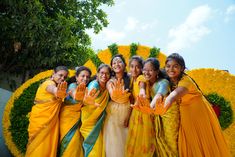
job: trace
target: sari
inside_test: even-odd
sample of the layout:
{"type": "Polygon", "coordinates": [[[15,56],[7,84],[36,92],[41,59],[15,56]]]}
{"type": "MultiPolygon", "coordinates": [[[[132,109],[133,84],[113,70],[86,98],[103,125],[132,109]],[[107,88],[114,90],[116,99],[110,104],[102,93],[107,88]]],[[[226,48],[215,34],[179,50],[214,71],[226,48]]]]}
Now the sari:
{"type": "MultiPolygon", "coordinates": [[[[178,155],[178,142],[179,122],[179,118],[180,120],[179,113],[179,107],[177,103],[173,103],[171,107],[169,108],[165,114],[161,116],[159,115],[155,115],[154,120],[156,135],[156,154],[157,156],[166,157],[177,157],[178,155]]],[[[152,98],[158,93],[159,93],[164,96],[165,96],[170,92],[169,83],[166,79],[161,79],[154,83],[152,87],[148,87],[152,98]]]]}
{"type": "MultiPolygon", "coordinates": [[[[60,139],[59,156],[63,156],[76,157],[80,156],[81,157],[83,156],[82,141],[83,143],[82,137],[80,132],[81,120],[81,112],[82,102],[79,102],[75,100],[69,95],[70,96],[67,96],[61,108],[60,115],[60,139]]],[[[73,83],[69,85],[68,90],[69,91],[72,89],[76,89],[77,85],[76,83],[73,83]]]]}
{"type": "Polygon", "coordinates": [[[35,104],[32,108],[32,110],[30,114],[28,130],[28,135],[29,135],[26,153],[26,157],[40,157],[44,156],[51,157],[55,157],[57,153],[57,148],[59,137],[59,115],[60,107],[62,103],[62,99],[56,99],[54,95],[46,91],[47,86],[50,85],[56,85],[54,84],[56,83],[51,80],[47,80],[41,84],[37,91],[35,99],[35,104]]]}
{"type": "MultiPolygon", "coordinates": [[[[81,118],[82,124],[80,128],[80,131],[84,139],[83,146],[84,152],[84,156],[87,157],[100,157],[105,156],[103,142],[103,137],[102,128],[105,116],[105,109],[109,100],[109,95],[107,89],[103,90],[105,91],[101,91],[95,101],[97,103],[101,106],[97,107],[93,105],[86,105],[85,103],[83,108],[82,106],[81,113],[81,118]]],[[[99,90],[100,88],[99,84],[97,80],[93,80],[95,81],[90,82],[88,86],[88,87],[89,92],[92,88],[99,90]]]]}
{"type": "MultiPolygon", "coordinates": [[[[139,107],[133,107],[133,108],[129,123],[129,130],[128,132],[126,145],[125,152],[125,156],[128,157],[152,157],[154,154],[156,142],[155,138],[154,121],[153,121],[154,116],[147,112],[138,108],[139,107]]],[[[143,76],[144,75],[140,75],[134,83],[133,81],[133,89],[132,93],[134,97],[135,101],[137,99],[136,98],[139,94],[139,82],[146,82],[146,81],[143,76]]],[[[150,97],[149,90],[146,90],[146,99],[150,99],[150,97]]]]}
{"type": "Polygon", "coordinates": [[[180,102],[180,112],[181,120],[180,118],[179,141],[179,152],[181,157],[187,157],[185,156],[196,157],[228,157],[232,156],[229,149],[222,132],[218,119],[209,102],[205,98],[195,83],[191,78],[184,74],[182,78],[178,83],[178,87],[184,87],[188,89],[188,93],[181,98],[179,104],[180,102]]]}

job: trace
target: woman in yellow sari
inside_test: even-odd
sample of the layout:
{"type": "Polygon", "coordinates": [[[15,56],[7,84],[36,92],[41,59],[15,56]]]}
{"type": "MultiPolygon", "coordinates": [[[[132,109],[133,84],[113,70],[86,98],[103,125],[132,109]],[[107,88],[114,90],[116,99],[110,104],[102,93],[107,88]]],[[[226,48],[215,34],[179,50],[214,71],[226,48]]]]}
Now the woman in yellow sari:
{"type": "MultiPolygon", "coordinates": [[[[179,108],[178,106],[175,102],[167,111],[165,114],[161,115],[156,114],[154,117],[155,132],[156,142],[156,154],[157,156],[166,157],[177,157],[178,155],[178,140],[179,118],[179,108]]],[[[165,77],[160,69],[159,70],[160,65],[159,61],[155,58],[150,58],[145,61],[143,72],[146,80],[148,80],[147,83],[147,89],[149,92],[152,100],[150,104],[150,107],[155,110],[158,109],[158,104],[162,103],[164,97],[165,97],[169,94],[170,90],[170,86],[169,82],[165,77]]]]}
{"type": "Polygon", "coordinates": [[[225,140],[217,117],[209,103],[204,97],[202,93],[197,85],[194,80],[184,73],[185,67],[185,63],[183,58],[177,53],[173,53],[167,57],[165,68],[167,73],[171,81],[176,87],[165,100],[164,107],[167,108],[171,106],[175,102],[179,102],[180,114],[179,142],[179,153],[180,157],[230,157],[231,155],[228,147],[225,140]]]}
{"type": "Polygon", "coordinates": [[[84,97],[86,85],[90,79],[91,73],[90,69],[84,66],[81,66],[76,69],[76,73],[75,77],[76,79],[76,83],[71,83],[68,87],[67,93],[69,93],[69,94],[66,98],[61,108],[60,115],[60,139],[59,156],[70,157],[82,157],[83,155],[83,151],[82,144],[83,140],[80,132],[81,120],[81,109],[83,102],[82,102],[84,97]]]}
{"type": "Polygon", "coordinates": [[[29,135],[26,153],[26,157],[40,157],[44,156],[49,157],[55,157],[57,153],[57,148],[59,137],[59,113],[62,102],[66,95],[67,86],[67,82],[64,82],[68,74],[68,69],[64,66],[57,66],[54,70],[52,77],[41,84],[38,89],[36,95],[35,100],[35,104],[32,108],[32,110],[30,114],[28,130],[28,135],[29,135]]]}
{"type": "Polygon", "coordinates": [[[134,104],[129,124],[129,128],[126,147],[125,155],[126,157],[130,157],[134,156],[139,157],[145,156],[148,157],[152,157],[154,153],[155,149],[155,135],[153,119],[154,118],[148,103],[146,104],[148,105],[143,104],[141,104],[145,106],[141,109],[139,105],[138,96],[140,95],[144,96],[147,101],[150,102],[150,94],[148,90],[146,90],[146,84],[147,84],[146,80],[143,75],[140,75],[142,71],[132,69],[135,67],[142,70],[143,66],[143,60],[142,62],[140,58],[135,58],[130,60],[130,69],[133,81],[133,87],[132,91],[135,101],[135,106],[134,104]]]}
{"type": "Polygon", "coordinates": [[[91,101],[89,97],[84,96],[84,107],[82,107],[81,112],[81,118],[82,124],[80,128],[80,131],[84,139],[83,146],[84,152],[84,156],[87,157],[103,157],[105,156],[103,143],[103,136],[102,129],[103,123],[105,116],[105,109],[107,105],[109,100],[109,96],[108,92],[106,88],[106,84],[110,77],[111,72],[111,68],[107,65],[106,64],[102,64],[98,67],[97,74],[97,78],[91,82],[89,83],[88,87],[89,95],[90,95],[95,97],[97,93],[93,93],[93,89],[97,90],[99,94],[94,101],[91,101]]]}

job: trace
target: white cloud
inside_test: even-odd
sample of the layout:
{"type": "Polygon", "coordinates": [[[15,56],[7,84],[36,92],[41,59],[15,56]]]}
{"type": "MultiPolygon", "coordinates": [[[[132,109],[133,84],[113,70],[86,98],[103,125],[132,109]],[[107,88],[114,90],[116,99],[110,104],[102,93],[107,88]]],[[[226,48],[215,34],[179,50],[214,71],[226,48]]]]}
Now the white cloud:
{"type": "Polygon", "coordinates": [[[225,20],[223,21],[228,22],[231,20],[231,15],[232,17],[235,13],[235,5],[231,5],[226,9],[225,16],[225,20]]]}
{"type": "Polygon", "coordinates": [[[169,44],[168,42],[167,49],[169,53],[181,50],[188,47],[194,43],[195,43],[200,40],[206,35],[210,33],[210,29],[205,26],[205,21],[206,23],[211,16],[212,14],[212,10],[208,5],[204,5],[193,9],[184,22],[178,26],[174,28],[170,29],[168,34],[171,39],[172,37],[172,40],[169,44]]]}
{"type": "Polygon", "coordinates": [[[126,31],[134,31],[132,30],[136,29],[137,25],[139,22],[138,20],[132,17],[128,17],[127,19],[127,23],[124,28],[126,31]]]}

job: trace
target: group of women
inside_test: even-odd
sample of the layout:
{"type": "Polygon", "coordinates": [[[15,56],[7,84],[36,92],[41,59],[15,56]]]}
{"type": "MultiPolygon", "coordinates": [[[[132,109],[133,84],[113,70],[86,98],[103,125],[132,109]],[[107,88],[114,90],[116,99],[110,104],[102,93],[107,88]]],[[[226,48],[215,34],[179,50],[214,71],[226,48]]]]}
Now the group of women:
{"type": "Polygon", "coordinates": [[[91,79],[91,72],[89,68],[82,66],[76,70],[76,81],[69,84],[67,89],[66,78],[68,74],[68,70],[65,66],[60,66],[55,69],[51,78],[42,83],[38,89],[35,99],[35,103],[30,114],[28,131],[29,135],[26,156],[42,156],[53,157],[57,156],[96,157],[151,157],[155,156],[160,157],[227,157],[231,156],[229,149],[224,138],[217,118],[212,108],[209,103],[204,97],[196,82],[186,74],[184,73],[185,67],[184,59],[178,53],[173,53],[167,57],[165,64],[165,71],[164,73],[159,69],[160,65],[156,58],[149,58],[144,61],[140,56],[133,56],[129,61],[129,73],[126,72],[126,62],[122,55],[118,54],[112,58],[110,66],[106,64],[102,64],[98,67],[96,76],[91,79]]]}

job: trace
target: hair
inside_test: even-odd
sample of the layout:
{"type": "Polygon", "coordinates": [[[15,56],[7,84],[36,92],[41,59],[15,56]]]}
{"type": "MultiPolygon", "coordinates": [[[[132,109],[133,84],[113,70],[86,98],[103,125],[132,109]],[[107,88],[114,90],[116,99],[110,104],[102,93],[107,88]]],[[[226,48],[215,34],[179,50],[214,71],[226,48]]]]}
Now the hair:
{"type": "Polygon", "coordinates": [[[103,64],[99,64],[101,65],[97,68],[97,73],[99,73],[101,69],[105,67],[108,68],[108,69],[111,75],[111,71],[112,71],[110,66],[107,64],[101,63],[103,64]]]}
{"type": "Polygon", "coordinates": [[[134,60],[138,62],[138,63],[141,67],[142,70],[144,63],[144,62],[142,58],[142,57],[135,55],[131,57],[129,61],[129,66],[133,60],[134,62],[134,60]]]}
{"type": "Polygon", "coordinates": [[[158,59],[151,57],[152,58],[148,58],[148,59],[144,61],[144,65],[149,62],[153,65],[155,71],[158,71],[158,78],[167,78],[165,74],[164,75],[164,71],[160,69],[160,64],[158,60],[158,59]]]}
{"type": "MultiPolygon", "coordinates": [[[[125,89],[129,89],[130,87],[130,77],[126,71],[124,71],[123,79],[124,81],[124,87],[125,89]]],[[[115,58],[119,57],[123,62],[126,68],[126,64],[127,66],[125,59],[122,54],[117,54],[113,56],[110,63],[111,67],[114,59],[115,58]]],[[[115,76],[114,70],[113,72],[112,70],[111,76],[115,76]]]]}
{"type": "Polygon", "coordinates": [[[77,67],[75,68],[76,72],[76,76],[77,76],[83,71],[87,71],[90,75],[91,77],[92,72],[91,71],[88,67],[84,66],[79,66],[81,67],[77,67]]]}
{"type": "Polygon", "coordinates": [[[56,66],[58,67],[54,68],[54,73],[56,73],[61,70],[63,70],[67,72],[69,72],[67,67],[65,66],[56,66]]]}

